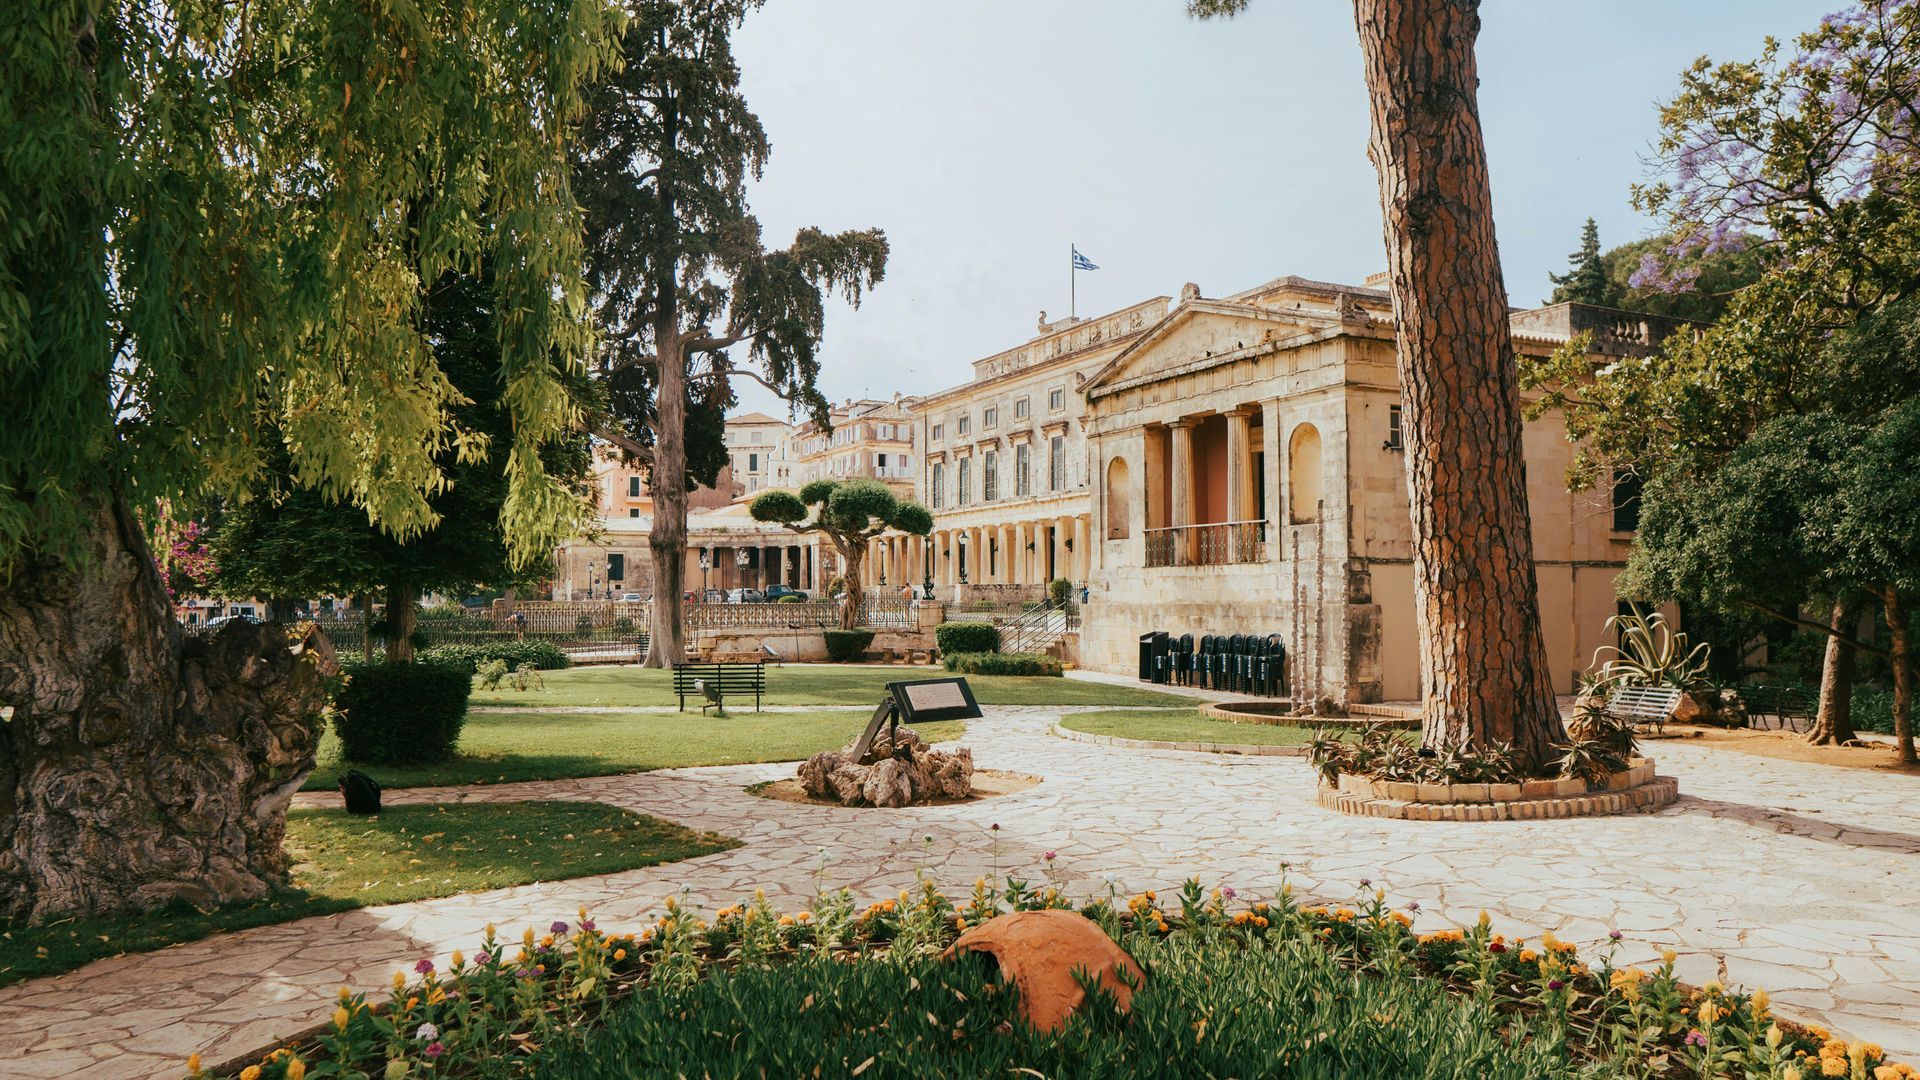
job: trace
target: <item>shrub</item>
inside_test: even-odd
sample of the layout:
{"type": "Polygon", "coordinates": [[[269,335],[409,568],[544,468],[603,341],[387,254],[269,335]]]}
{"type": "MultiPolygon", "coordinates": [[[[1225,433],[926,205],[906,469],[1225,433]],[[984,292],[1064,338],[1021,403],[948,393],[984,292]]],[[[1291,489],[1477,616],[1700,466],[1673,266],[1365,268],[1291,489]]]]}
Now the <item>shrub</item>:
{"type": "Polygon", "coordinates": [[[804,603],[805,601],[801,596],[789,593],[781,595],[775,603],[794,604],[804,603]]]}
{"type": "Polygon", "coordinates": [[[394,665],[348,662],[342,666],[351,679],[335,699],[338,710],[334,725],[347,761],[371,765],[409,765],[436,762],[450,756],[460,735],[472,687],[471,672],[461,664],[417,658],[413,663],[394,665]]]}
{"type": "Polygon", "coordinates": [[[1048,588],[1049,600],[1056,605],[1065,604],[1069,599],[1073,591],[1073,586],[1070,580],[1063,578],[1056,578],[1049,583],[1048,588]]]}
{"type": "Polygon", "coordinates": [[[845,630],[829,629],[824,632],[827,653],[830,660],[843,663],[860,661],[876,635],[872,629],[845,630]]]}
{"type": "Polygon", "coordinates": [[[471,644],[437,646],[422,652],[419,658],[460,665],[470,673],[477,673],[480,667],[489,661],[502,660],[512,668],[528,663],[541,670],[565,668],[570,663],[564,651],[551,641],[528,639],[471,644]]]}
{"type": "Polygon", "coordinates": [[[943,661],[946,670],[958,673],[982,675],[1038,676],[1060,676],[1064,674],[1062,664],[1053,657],[1030,653],[961,652],[944,654],[943,661]]]}
{"type": "Polygon", "coordinates": [[[935,630],[936,644],[942,654],[963,653],[989,653],[997,651],[1000,641],[999,629],[990,623],[975,621],[942,622],[935,630]]]}

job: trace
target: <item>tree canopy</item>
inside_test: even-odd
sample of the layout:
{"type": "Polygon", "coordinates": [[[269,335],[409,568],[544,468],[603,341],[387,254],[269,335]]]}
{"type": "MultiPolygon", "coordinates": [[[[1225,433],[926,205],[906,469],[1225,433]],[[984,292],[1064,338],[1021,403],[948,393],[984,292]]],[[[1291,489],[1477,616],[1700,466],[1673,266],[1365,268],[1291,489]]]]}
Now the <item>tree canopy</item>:
{"type": "Polygon", "coordinates": [[[1548,274],[1555,288],[1548,301],[1552,303],[1572,302],[1611,307],[1615,302],[1611,283],[1603,263],[1597,225],[1590,216],[1583,226],[1579,250],[1569,255],[1570,269],[1564,274],[1548,274]]]}
{"type": "Polygon", "coordinates": [[[840,481],[820,478],[803,486],[798,494],[779,488],[760,493],[748,506],[755,520],[781,524],[796,532],[818,532],[831,540],[839,554],[849,586],[849,602],[843,614],[843,623],[848,630],[857,625],[860,572],[869,541],[893,530],[922,537],[932,533],[932,514],[918,501],[900,499],[882,482],[865,478],[840,481]]]}

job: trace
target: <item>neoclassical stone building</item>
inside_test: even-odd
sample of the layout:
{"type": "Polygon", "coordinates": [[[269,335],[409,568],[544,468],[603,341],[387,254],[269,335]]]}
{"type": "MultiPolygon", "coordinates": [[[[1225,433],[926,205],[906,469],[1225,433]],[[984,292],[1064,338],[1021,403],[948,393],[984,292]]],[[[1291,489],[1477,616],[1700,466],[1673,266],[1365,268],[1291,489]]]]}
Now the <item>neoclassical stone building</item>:
{"type": "Polygon", "coordinates": [[[917,498],[933,512],[936,530],[928,540],[898,536],[877,541],[878,558],[868,560],[870,582],[885,573],[888,584],[920,583],[930,576],[946,598],[1038,597],[1054,577],[1085,583],[1093,563],[1092,481],[1085,433],[1087,401],[1080,388],[1088,375],[1102,367],[1165,315],[1170,298],[1162,295],[1095,318],[1041,321],[1036,336],[1023,344],[974,361],[970,382],[911,401],[923,461],[917,476],[917,498]]]}
{"type": "MultiPolygon", "coordinates": [[[[1099,670],[1134,672],[1141,633],[1280,633],[1288,644],[1297,692],[1357,702],[1415,699],[1419,691],[1409,514],[1390,298],[1381,290],[1284,277],[1226,298],[1206,298],[1190,284],[1169,312],[1126,341],[1085,383],[1087,434],[1094,475],[1091,512],[1098,526],[1081,647],[1082,664],[1099,670]]],[[[1563,479],[1572,452],[1559,417],[1547,416],[1526,425],[1524,447],[1542,613],[1556,686],[1567,693],[1603,638],[1605,620],[1618,610],[1612,584],[1627,558],[1636,508],[1628,491],[1569,494],[1563,479]]],[[[1680,324],[1637,314],[1564,304],[1513,314],[1516,349],[1544,355],[1582,330],[1592,332],[1596,352],[1622,355],[1646,352],[1680,324]]]]}

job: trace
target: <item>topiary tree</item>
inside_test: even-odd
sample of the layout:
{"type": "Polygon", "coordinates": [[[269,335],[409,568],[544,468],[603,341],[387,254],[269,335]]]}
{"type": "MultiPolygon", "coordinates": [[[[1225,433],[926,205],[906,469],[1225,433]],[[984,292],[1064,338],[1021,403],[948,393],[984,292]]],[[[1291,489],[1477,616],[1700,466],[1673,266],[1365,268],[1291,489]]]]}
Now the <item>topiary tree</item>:
{"type": "Polygon", "coordinates": [[[870,479],[839,481],[822,479],[807,483],[798,494],[784,490],[766,491],[752,501],[749,511],[756,520],[781,524],[795,532],[824,534],[833,542],[842,559],[848,586],[848,601],[842,610],[842,628],[850,630],[858,625],[861,611],[860,572],[869,541],[891,530],[924,537],[933,530],[930,512],[918,502],[898,499],[886,485],[870,479]]]}

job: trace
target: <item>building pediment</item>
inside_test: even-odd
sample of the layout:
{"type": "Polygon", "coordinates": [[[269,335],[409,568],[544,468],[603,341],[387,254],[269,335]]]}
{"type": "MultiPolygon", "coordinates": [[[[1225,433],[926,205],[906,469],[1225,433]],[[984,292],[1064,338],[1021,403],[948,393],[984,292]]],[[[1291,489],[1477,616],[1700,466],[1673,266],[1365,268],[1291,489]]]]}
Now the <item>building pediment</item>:
{"type": "Polygon", "coordinates": [[[1273,340],[1339,327],[1342,321],[1330,311],[1272,308],[1241,302],[1194,298],[1185,300],[1088,378],[1083,390],[1093,396],[1103,387],[1131,381],[1160,372],[1173,372],[1192,362],[1254,350],[1273,340]]]}

